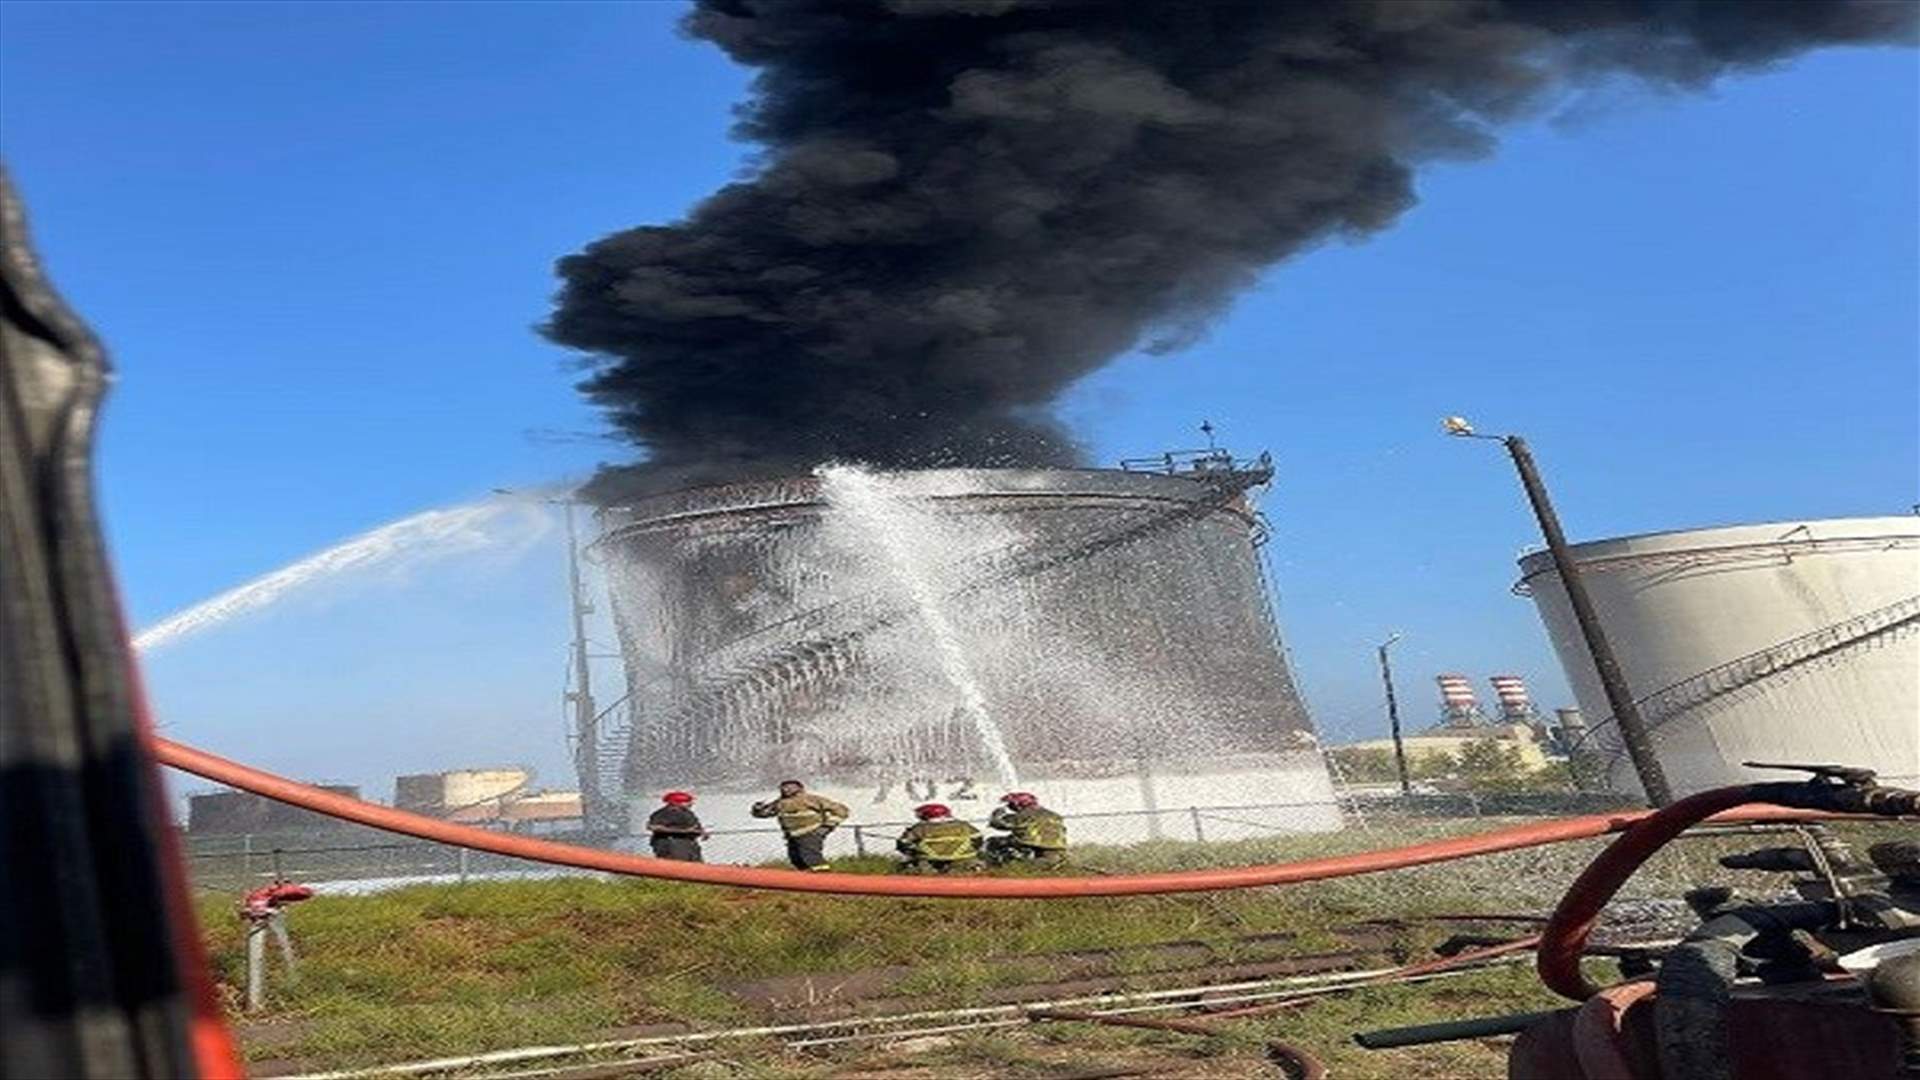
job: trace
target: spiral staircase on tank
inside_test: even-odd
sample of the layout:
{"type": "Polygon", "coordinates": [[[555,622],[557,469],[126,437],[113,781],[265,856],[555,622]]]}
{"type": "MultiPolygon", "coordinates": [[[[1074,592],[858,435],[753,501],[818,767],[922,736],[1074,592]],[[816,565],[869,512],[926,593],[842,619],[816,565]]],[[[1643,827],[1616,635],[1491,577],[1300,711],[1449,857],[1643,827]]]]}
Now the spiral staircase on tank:
{"type": "MultiPolygon", "coordinates": [[[[1710,703],[1818,661],[1832,658],[1904,630],[1920,627],[1920,595],[1915,595],[1797,636],[1710,668],[1636,700],[1650,735],[1710,703]]],[[[1569,749],[1569,761],[1576,783],[1585,790],[1608,787],[1608,778],[1627,753],[1615,733],[1613,715],[1590,727],[1569,749]]]]}

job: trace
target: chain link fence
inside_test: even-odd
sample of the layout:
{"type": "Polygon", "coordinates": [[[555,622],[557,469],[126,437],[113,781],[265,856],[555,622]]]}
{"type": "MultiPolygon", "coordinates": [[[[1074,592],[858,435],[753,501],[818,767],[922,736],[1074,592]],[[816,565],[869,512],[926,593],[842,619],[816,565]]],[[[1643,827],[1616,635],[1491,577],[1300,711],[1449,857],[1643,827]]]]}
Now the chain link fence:
{"type": "MultiPolygon", "coordinates": [[[[1203,805],[1065,815],[1072,847],[1063,873],[1115,874],[1265,864],[1361,853],[1570,816],[1636,808],[1618,795],[1586,793],[1458,793],[1409,795],[1348,791],[1332,802],[1203,805]],[[1302,822],[1323,822],[1335,812],[1341,828],[1303,831],[1302,822]]],[[[417,885],[601,875],[426,841],[400,840],[372,829],[350,828],[327,833],[187,837],[192,881],[202,889],[235,893],[280,876],[314,886],[324,895],[364,894],[417,885]]],[[[1425,908],[1543,913],[1611,838],[1603,837],[1313,883],[1315,899],[1362,917],[1388,917],[1425,908]]],[[[1728,870],[1717,864],[1720,856],[1761,846],[1812,844],[1810,830],[1800,826],[1752,825],[1698,828],[1664,850],[1627,885],[1612,917],[1629,922],[1653,915],[1676,926],[1689,924],[1683,894],[1702,884],[1728,884],[1760,898],[1780,891],[1778,875],[1728,870]]],[[[829,835],[827,855],[848,872],[883,872],[894,855],[894,842],[909,820],[848,821],[829,835]]],[[[784,866],[781,832],[771,824],[713,829],[704,846],[707,862],[784,866]]],[[[1903,826],[1862,823],[1837,827],[1859,849],[1903,826]]],[[[645,853],[645,838],[626,836],[600,846],[645,853]]],[[[552,839],[582,842],[582,837],[553,833],[552,839]]]]}
{"type": "MultiPolygon", "coordinates": [[[[1086,873],[1254,864],[1357,852],[1488,830],[1527,821],[1629,808],[1619,796],[1569,793],[1389,795],[1351,792],[1331,801],[1186,806],[1064,815],[1073,847],[1072,864],[1086,873]],[[1342,828],[1326,830],[1327,820],[1340,821],[1342,828]]],[[[351,827],[323,832],[186,836],[186,848],[194,884],[207,889],[236,892],[279,876],[319,886],[327,893],[369,892],[406,885],[561,876],[580,872],[429,841],[402,840],[376,830],[351,827]]],[[[709,863],[778,864],[785,849],[779,828],[769,824],[713,829],[704,846],[709,863]]],[[[908,820],[850,820],[829,835],[826,846],[830,859],[854,861],[893,857],[896,837],[912,823],[908,820]]],[[[645,837],[625,836],[597,845],[644,853],[645,837]]],[[[551,838],[582,843],[583,837],[556,832],[551,838]]]]}

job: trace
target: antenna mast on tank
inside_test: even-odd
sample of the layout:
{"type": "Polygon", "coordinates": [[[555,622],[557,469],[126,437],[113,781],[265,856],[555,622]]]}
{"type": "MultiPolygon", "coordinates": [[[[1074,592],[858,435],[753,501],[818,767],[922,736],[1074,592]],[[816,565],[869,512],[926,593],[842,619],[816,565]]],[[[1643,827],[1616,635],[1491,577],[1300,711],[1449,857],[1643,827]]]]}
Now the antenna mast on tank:
{"type": "Polygon", "coordinates": [[[599,743],[597,727],[598,714],[592,692],[590,658],[585,618],[593,609],[583,587],[573,501],[566,501],[564,511],[567,535],[569,598],[572,634],[571,644],[573,684],[564,697],[573,706],[575,763],[579,782],[584,822],[591,828],[602,819],[604,809],[599,780],[599,743]]]}

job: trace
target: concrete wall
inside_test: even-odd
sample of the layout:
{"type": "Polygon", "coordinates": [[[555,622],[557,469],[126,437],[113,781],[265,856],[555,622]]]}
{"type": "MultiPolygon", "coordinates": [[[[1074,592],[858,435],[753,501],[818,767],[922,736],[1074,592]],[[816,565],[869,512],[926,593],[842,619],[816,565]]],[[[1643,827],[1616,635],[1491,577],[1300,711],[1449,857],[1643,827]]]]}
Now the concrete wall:
{"type": "MultiPolygon", "coordinates": [[[[1405,751],[1410,763],[1418,759],[1443,755],[1457,756],[1465,747],[1494,736],[1465,737],[1438,735],[1413,735],[1404,737],[1405,751]]],[[[1531,769],[1545,768],[1550,762],[1542,746],[1534,739],[1496,738],[1502,745],[1513,747],[1519,754],[1522,764],[1531,769]]],[[[1395,747],[1391,738],[1348,743],[1334,749],[1381,749],[1391,753],[1395,747]]]]}
{"type": "Polygon", "coordinates": [[[395,780],[394,804],[397,808],[422,813],[437,813],[447,807],[444,775],[439,773],[399,775],[395,780]]]}
{"type": "Polygon", "coordinates": [[[444,773],[445,784],[444,797],[447,807],[468,806],[504,796],[523,788],[529,783],[531,776],[529,769],[510,767],[506,768],[457,770],[444,773]]]}

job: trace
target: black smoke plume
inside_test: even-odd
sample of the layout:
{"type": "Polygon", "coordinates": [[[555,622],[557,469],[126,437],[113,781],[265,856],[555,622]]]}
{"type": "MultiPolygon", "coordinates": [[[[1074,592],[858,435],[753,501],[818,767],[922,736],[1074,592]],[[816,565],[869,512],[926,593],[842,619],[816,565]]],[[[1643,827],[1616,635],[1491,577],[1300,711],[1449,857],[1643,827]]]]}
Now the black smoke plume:
{"type": "Polygon", "coordinates": [[[648,459],[603,473],[590,488],[599,498],[804,469],[829,458],[891,467],[1068,463],[1077,456],[1073,440],[1049,417],[1048,405],[1073,382],[1129,348],[1173,349],[1190,340],[1261,268],[1324,239],[1380,230],[1413,204],[1412,170],[1421,160],[1488,152],[1495,128],[1581,80],[1620,73],[1668,87],[1701,87],[1727,72],[1764,67],[1813,47],[1911,40],[1917,6],[1904,0],[1344,0],[1109,0],[703,0],[683,26],[759,72],[735,133],[765,149],[750,178],[723,187],[679,223],[619,231],[558,262],[563,285],[546,336],[591,355],[584,390],[648,459]]]}

